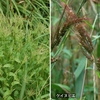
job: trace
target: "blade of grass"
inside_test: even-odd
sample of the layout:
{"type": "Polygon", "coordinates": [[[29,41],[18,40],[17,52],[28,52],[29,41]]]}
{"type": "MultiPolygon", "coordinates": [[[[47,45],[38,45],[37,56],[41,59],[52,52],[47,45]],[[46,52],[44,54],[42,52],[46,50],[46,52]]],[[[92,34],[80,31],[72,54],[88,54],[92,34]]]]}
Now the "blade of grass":
{"type": "Polygon", "coordinates": [[[86,2],[88,0],[83,0],[81,3],[79,8],[78,9],[77,14],[78,14],[82,7],[86,2]]]}
{"type": "Polygon", "coordinates": [[[92,25],[92,30],[90,36],[91,37],[93,33],[96,22],[98,18],[98,14],[97,14],[92,25]]]}
{"type": "Polygon", "coordinates": [[[80,98],[80,100],[82,100],[84,88],[85,81],[86,75],[87,63],[87,58],[86,60],[85,70],[84,74],[82,87],[80,98]]]}
{"type": "Polygon", "coordinates": [[[22,100],[24,96],[24,93],[26,88],[26,84],[27,80],[26,82],[27,74],[27,61],[25,64],[25,67],[24,71],[25,69],[25,74],[23,80],[22,86],[20,94],[20,100],[22,100]]]}
{"type": "MultiPolygon", "coordinates": [[[[25,71],[24,76],[22,86],[20,96],[20,100],[22,100],[24,96],[24,93],[26,88],[26,84],[27,80],[26,82],[27,74],[27,69],[28,71],[27,66],[27,61],[26,61],[24,69],[24,73],[25,71]]],[[[30,21],[27,21],[26,28],[26,35],[25,40],[27,45],[28,38],[27,40],[28,30],[28,22],[30,21]]],[[[27,51],[27,50],[26,49],[26,51],[27,51]]]]}
{"type": "Polygon", "coordinates": [[[16,2],[14,1],[16,0],[12,0],[13,3],[16,9],[19,16],[20,16],[20,13],[16,2]]]}

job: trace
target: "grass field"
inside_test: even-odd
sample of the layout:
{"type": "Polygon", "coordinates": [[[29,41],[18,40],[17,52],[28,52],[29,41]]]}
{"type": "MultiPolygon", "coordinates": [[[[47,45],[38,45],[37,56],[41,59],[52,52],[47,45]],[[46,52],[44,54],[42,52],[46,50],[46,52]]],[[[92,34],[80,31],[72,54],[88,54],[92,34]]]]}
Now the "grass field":
{"type": "Polygon", "coordinates": [[[10,0],[1,0],[0,3],[0,100],[48,100],[49,98],[49,0],[27,0],[23,1],[15,0],[8,1],[10,0]]]}

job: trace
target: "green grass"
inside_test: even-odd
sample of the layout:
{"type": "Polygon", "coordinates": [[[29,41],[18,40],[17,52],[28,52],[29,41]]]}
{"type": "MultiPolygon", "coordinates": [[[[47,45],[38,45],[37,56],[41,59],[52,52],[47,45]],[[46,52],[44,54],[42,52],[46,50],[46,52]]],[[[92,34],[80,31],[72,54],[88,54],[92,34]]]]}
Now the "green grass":
{"type": "Polygon", "coordinates": [[[1,0],[0,3],[0,13],[1,11],[0,18],[0,100],[42,100],[46,99],[47,100],[49,97],[49,27],[48,29],[49,23],[49,10],[48,6],[49,2],[44,0],[45,1],[39,0],[35,1],[27,0],[20,4],[19,1],[12,0],[12,1],[7,0],[5,1],[1,0]]]}

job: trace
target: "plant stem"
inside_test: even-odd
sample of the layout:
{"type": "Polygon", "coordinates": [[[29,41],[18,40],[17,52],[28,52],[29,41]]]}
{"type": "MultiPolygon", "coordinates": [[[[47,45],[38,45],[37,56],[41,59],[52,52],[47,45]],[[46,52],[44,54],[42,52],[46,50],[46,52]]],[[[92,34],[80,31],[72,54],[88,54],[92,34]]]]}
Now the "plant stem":
{"type": "Polygon", "coordinates": [[[26,82],[27,72],[27,61],[25,64],[25,72],[22,85],[20,96],[20,99],[18,100],[22,100],[23,98],[26,86],[26,82]]]}
{"type": "Polygon", "coordinates": [[[81,3],[81,4],[77,12],[77,14],[78,14],[80,10],[86,2],[88,0],[83,0],[81,3]]]}
{"type": "Polygon", "coordinates": [[[85,70],[83,79],[83,83],[81,93],[80,100],[82,100],[82,98],[84,87],[85,80],[86,74],[86,68],[85,70]]]}
{"type": "Polygon", "coordinates": [[[94,30],[94,29],[96,22],[98,18],[98,13],[95,17],[92,27],[93,27],[91,32],[90,36],[91,38],[94,30]]]}
{"type": "Polygon", "coordinates": [[[93,81],[94,93],[94,100],[96,100],[96,75],[95,71],[96,65],[94,60],[93,63],[93,81]]]}

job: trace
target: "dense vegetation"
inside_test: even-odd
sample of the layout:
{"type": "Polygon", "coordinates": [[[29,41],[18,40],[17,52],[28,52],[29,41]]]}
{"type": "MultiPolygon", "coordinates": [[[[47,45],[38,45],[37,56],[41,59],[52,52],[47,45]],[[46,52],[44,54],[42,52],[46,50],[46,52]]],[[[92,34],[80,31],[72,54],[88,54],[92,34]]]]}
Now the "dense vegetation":
{"type": "Polygon", "coordinates": [[[49,27],[49,0],[0,0],[0,100],[47,100],[49,97],[49,27]]]}

